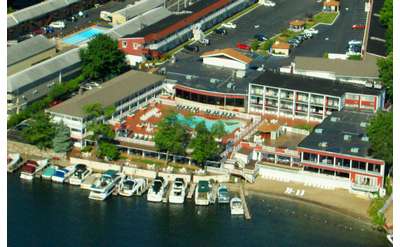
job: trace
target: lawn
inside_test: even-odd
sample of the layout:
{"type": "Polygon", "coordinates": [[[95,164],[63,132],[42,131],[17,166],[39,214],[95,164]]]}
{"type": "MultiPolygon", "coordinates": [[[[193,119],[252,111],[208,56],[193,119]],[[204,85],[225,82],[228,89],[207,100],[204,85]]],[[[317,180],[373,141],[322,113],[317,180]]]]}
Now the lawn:
{"type": "Polygon", "coordinates": [[[314,14],[313,20],[315,24],[321,23],[325,24],[329,24],[333,23],[333,22],[338,14],[339,13],[333,13],[321,12],[315,15],[314,14]]]}

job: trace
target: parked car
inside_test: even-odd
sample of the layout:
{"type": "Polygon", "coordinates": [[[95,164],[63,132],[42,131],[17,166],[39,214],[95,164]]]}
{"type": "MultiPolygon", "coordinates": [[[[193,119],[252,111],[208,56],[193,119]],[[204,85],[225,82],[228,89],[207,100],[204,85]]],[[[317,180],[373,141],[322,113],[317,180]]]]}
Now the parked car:
{"type": "Polygon", "coordinates": [[[270,7],[274,7],[276,4],[277,3],[268,0],[266,1],[261,1],[260,4],[264,6],[270,7]]]}
{"type": "Polygon", "coordinates": [[[249,45],[241,43],[237,43],[236,46],[238,48],[244,50],[250,51],[251,49],[251,47],[249,45]]]}
{"type": "Polygon", "coordinates": [[[211,40],[207,39],[204,38],[199,41],[199,42],[204,45],[206,46],[210,45],[210,41],[211,40]]]}
{"type": "Polygon", "coordinates": [[[288,40],[288,42],[291,46],[295,47],[299,46],[301,42],[299,40],[295,39],[290,39],[292,40],[288,40]]]}
{"type": "Polygon", "coordinates": [[[365,29],[365,25],[361,25],[356,24],[352,25],[352,29],[358,30],[362,30],[365,29]]]}
{"type": "Polygon", "coordinates": [[[58,29],[62,29],[65,28],[65,22],[63,21],[56,21],[51,23],[50,22],[49,27],[50,27],[58,29]]]}
{"type": "Polygon", "coordinates": [[[223,28],[217,28],[219,29],[215,29],[214,32],[214,33],[222,35],[227,35],[227,30],[223,28]]]}
{"type": "Polygon", "coordinates": [[[186,45],[185,44],[184,49],[191,52],[199,52],[200,48],[199,50],[199,46],[193,45],[186,45]]]}
{"type": "Polygon", "coordinates": [[[319,31],[313,28],[309,28],[309,29],[304,30],[304,33],[318,34],[319,31]]]}
{"type": "Polygon", "coordinates": [[[253,36],[255,37],[254,38],[258,40],[259,41],[265,41],[269,39],[264,35],[262,34],[257,34],[253,36]]]}
{"type": "Polygon", "coordinates": [[[348,45],[360,45],[363,43],[360,41],[356,40],[352,40],[348,42],[348,45]]]}
{"type": "Polygon", "coordinates": [[[37,35],[44,34],[44,30],[41,28],[39,28],[34,30],[33,29],[32,34],[37,35]]]}
{"type": "Polygon", "coordinates": [[[227,28],[235,29],[237,26],[237,25],[231,22],[226,22],[228,23],[224,23],[220,26],[227,28]]]}

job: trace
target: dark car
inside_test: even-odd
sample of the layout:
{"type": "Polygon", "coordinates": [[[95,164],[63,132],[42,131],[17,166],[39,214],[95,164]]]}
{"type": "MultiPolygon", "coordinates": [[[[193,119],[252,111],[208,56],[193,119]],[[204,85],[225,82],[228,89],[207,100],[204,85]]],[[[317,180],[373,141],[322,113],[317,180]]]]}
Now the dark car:
{"type": "Polygon", "coordinates": [[[200,49],[199,46],[193,45],[186,45],[185,44],[184,49],[191,52],[199,52],[200,49]]]}
{"type": "Polygon", "coordinates": [[[219,29],[215,29],[214,32],[217,34],[223,35],[227,35],[227,30],[223,28],[217,28],[219,29]]]}
{"type": "Polygon", "coordinates": [[[262,34],[257,34],[253,36],[255,37],[254,38],[258,40],[259,41],[265,41],[269,39],[264,35],[262,34]]]}

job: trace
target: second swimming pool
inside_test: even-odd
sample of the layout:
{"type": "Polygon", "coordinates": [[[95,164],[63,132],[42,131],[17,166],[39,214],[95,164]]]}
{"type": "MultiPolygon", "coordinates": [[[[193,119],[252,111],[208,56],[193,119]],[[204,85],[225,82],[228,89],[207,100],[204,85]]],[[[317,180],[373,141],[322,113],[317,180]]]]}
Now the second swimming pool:
{"type": "Polygon", "coordinates": [[[91,27],[89,28],[63,39],[63,42],[72,45],[79,45],[89,40],[95,36],[97,35],[105,32],[105,30],[99,28],[91,27]]]}
{"type": "Polygon", "coordinates": [[[189,126],[190,128],[194,129],[198,123],[204,121],[206,126],[208,130],[211,130],[213,126],[216,122],[220,121],[224,124],[224,128],[227,133],[231,133],[232,132],[236,129],[241,127],[242,123],[241,121],[235,120],[210,120],[203,117],[198,116],[194,116],[190,119],[186,118],[182,114],[178,114],[177,117],[178,121],[185,125],[189,126]]]}

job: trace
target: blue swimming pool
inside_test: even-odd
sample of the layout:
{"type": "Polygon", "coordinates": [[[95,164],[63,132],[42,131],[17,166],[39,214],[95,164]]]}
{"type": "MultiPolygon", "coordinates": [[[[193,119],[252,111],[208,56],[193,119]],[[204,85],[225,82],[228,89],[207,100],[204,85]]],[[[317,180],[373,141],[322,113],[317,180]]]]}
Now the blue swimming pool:
{"type": "Polygon", "coordinates": [[[197,124],[203,121],[204,121],[206,126],[208,130],[211,130],[214,124],[218,121],[222,121],[224,125],[224,128],[227,133],[231,133],[232,132],[236,129],[241,127],[241,121],[235,120],[210,120],[203,117],[198,116],[194,116],[190,119],[186,118],[182,114],[178,114],[177,117],[178,121],[185,125],[189,126],[191,129],[195,128],[197,124]]]}
{"type": "Polygon", "coordinates": [[[78,45],[82,43],[87,41],[97,35],[105,32],[105,30],[91,27],[82,31],[72,35],[68,37],[63,39],[63,42],[72,45],[78,45]]]}

